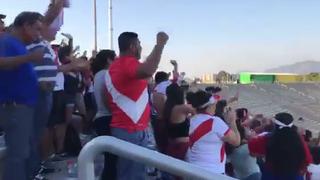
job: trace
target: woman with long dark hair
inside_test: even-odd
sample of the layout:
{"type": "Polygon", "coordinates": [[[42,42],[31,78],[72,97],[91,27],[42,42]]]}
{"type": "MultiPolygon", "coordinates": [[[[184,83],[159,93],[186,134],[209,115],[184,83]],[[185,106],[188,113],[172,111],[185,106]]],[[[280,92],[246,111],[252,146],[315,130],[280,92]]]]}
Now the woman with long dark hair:
{"type": "MultiPolygon", "coordinates": [[[[109,66],[114,60],[115,56],[115,52],[111,50],[101,50],[96,56],[91,65],[92,71],[94,74],[94,92],[95,100],[97,107],[97,112],[94,119],[94,127],[98,136],[109,135],[111,134],[110,129],[110,124],[112,117],[111,111],[109,109],[106,102],[105,88],[105,80],[104,80],[107,70],[109,66]]],[[[112,154],[106,153],[105,156],[105,165],[102,176],[103,180],[111,179],[116,179],[116,167],[115,163],[117,158],[112,154]]]]}
{"type": "Polygon", "coordinates": [[[172,83],[171,85],[167,87],[166,92],[167,99],[164,107],[163,116],[167,133],[167,141],[165,147],[165,153],[173,157],[183,160],[185,159],[185,155],[187,151],[189,143],[189,123],[188,115],[195,112],[191,105],[185,104],[184,92],[182,88],[176,83],[172,83]]]}
{"type": "Polygon", "coordinates": [[[91,68],[94,75],[94,93],[95,99],[97,106],[97,112],[94,119],[94,125],[98,135],[109,135],[110,132],[108,128],[111,120],[111,113],[107,106],[106,102],[106,98],[104,94],[105,88],[104,78],[106,73],[109,66],[113,61],[115,57],[115,52],[111,50],[102,50],[97,54],[96,58],[92,61],[91,68]]]}
{"type": "Polygon", "coordinates": [[[307,166],[312,162],[312,157],[308,148],[306,144],[301,135],[300,136],[293,124],[293,118],[291,114],[287,113],[278,113],[274,118],[275,129],[272,133],[267,135],[258,137],[250,140],[248,146],[251,154],[257,156],[264,156],[266,160],[263,171],[262,176],[262,180],[303,180],[303,177],[306,171],[307,166]]]}
{"type": "Polygon", "coordinates": [[[214,116],[216,108],[216,101],[212,95],[200,90],[194,93],[191,92],[187,94],[187,99],[192,105],[196,110],[196,115],[191,118],[190,122],[189,139],[190,137],[189,147],[187,152],[186,159],[189,163],[195,164],[214,173],[224,174],[225,172],[226,155],[224,149],[224,142],[227,142],[237,147],[240,143],[240,136],[235,123],[235,112],[230,109],[226,112],[225,120],[229,123],[229,127],[221,118],[214,116]]]}
{"type": "Polygon", "coordinates": [[[239,108],[237,109],[236,110],[236,114],[238,121],[239,119],[241,123],[243,123],[248,120],[249,116],[248,109],[246,108],[239,108]]]}
{"type": "Polygon", "coordinates": [[[226,111],[227,105],[227,101],[225,100],[219,100],[216,105],[216,106],[215,114],[214,115],[222,119],[223,121],[224,119],[224,114],[226,111]]]}

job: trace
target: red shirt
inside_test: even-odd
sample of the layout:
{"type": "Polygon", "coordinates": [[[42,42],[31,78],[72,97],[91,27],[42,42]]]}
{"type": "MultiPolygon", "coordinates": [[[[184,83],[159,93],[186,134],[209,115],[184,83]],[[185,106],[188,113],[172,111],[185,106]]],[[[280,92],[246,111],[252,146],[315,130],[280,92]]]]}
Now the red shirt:
{"type": "MultiPolygon", "coordinates": [[[[248,143],[248,148],[251,155],[256,156],[265,156],[266,154],[267,145],[269,137],[268,135],[263,135],[265,136],[259,136],[250,140],[248,143]]],[[[305,172],[307,167],[313,160],[312,161],[312,156],[308,147],[306,143],[302,137],[301,136],[301,140],[303,144],[305,152],[305,162],[302,166],[302,168],[301,170],[305,172]]]]}
{"type": "Polygon", "coordinates": [[[134,132],[143,130],[148,127],[150,113],[150,109],[148,101],[149,99],[147,87],[147,80],[137,78],[137,67],[141,64],[135,57],[129,56],[124,56],[115,59],[115,60],[111,65],[106,75],[105,81],[106,85],[106,91],[108,99],[110,109],[112,113],[112,120],[110,126],[112,127],[125,129],[129,132],[134,132]]]}

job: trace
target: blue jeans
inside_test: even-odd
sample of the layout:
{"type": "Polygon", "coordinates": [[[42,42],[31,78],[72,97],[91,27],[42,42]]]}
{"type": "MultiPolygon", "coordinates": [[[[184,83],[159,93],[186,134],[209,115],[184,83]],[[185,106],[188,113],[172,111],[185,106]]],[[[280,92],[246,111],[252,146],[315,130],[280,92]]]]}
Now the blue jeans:
{"type": "Polygon", "coordinates": [[[32,127],[32,123],[34,115],[34,108],[32,107],[21,105],[8,105],[6,106],[0,106],[0,122],[5,132],[5,138],[7,150],[6,151],[5,168],[4,173],[3,180],[27,180],[27,160],[30,155],[30,144],[32,127]]]}
{"type": "MultiPolygon", "coordinates": [[[[138,162],[118,157],[117,164],[117,180],[140,180],[145,179],[146,175],[146,167],[145,165],[138,162]]],[[[132,133],[127,132],[125,129],[115,128],[111,128],[111,135],[122,140],[135,144],[140,146],[147,147],[149,139],[148,132],[148,130],[140,131],[132,133]]]]}
{"type": "Polygon", "coordinates": [[[52,106],[52,92],[48,92],[40,90],[38,100],[36,105],[35,110],[34,116],[32,124],[31,140],[31,144],[30,157],[28,161],[28,176],[31,177],[35,176],[40,168],[41,159],[40,155],[40,151],[39,151],[41,139],[43,135],[48,121],[52,106]]]}

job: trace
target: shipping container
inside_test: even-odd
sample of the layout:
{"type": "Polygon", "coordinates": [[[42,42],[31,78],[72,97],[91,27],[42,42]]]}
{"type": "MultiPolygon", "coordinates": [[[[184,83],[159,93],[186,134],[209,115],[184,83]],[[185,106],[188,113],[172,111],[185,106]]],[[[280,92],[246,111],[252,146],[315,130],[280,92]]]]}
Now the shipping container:
{"type": "Polygon", "coordinates": [[[251,84],[252,83],[251,80],[251,73],[240,73],[240,79],[239,77],[240,83],[241,84],[251,84]]]}
{"type": "Polygon", "coordinates": [[[251,77],[251,81],[255,83],[274,83],[275,79],[275,75],[263,74],[252,74],[251,77]]]}
{"type": "Polygon", "coordinates": [[[294,75],[294,74],[292,75],[276,75],[276,82],[285,83],[291,83],[302,82],[303,79],[304,78],[298,75],[294,75]]]}

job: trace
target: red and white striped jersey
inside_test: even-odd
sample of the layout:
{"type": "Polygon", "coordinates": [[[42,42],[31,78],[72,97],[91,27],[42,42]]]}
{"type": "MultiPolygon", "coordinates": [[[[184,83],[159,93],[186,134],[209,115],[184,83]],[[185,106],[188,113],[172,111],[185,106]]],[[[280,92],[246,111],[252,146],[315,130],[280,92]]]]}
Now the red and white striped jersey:
{"type": "Polygon", "coordinates": [[[147,80],[142,79],[138,79],[137,74],[137,69],[140,63],[135,57],[129,56],[124,56],[116,59],[111,65],[109,69],[106,74],[105,81],[109,107],[112,113],[112,120],[110,126],[113,127],[125,129],[129,132],[133,132],[143,130],[148,127],[149,120],[150,114],[150,109],[148,101],[147,80]]]}
{"type": "Polygon", "coordinates": [[[225,173],[225,168],[226,156],[224,148],[224,143],[222,139],[230,130],[224,121],[218,117],[213,116],[206,114],[196,114],[190,121],[189,138],[190,136],[190,145],[186,156],[186,160],[191,163],[197,165],[206,169],[214,173],[225,173]]]}

